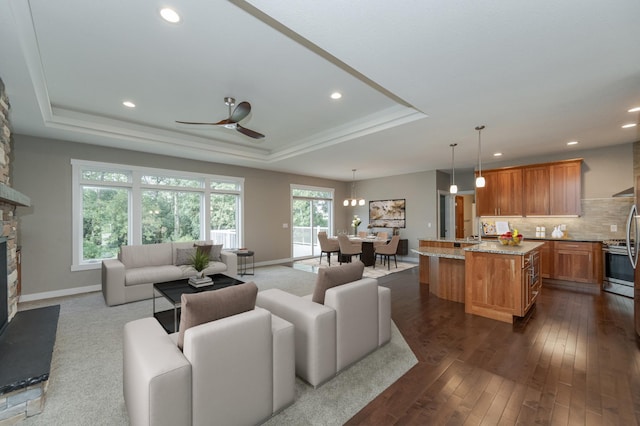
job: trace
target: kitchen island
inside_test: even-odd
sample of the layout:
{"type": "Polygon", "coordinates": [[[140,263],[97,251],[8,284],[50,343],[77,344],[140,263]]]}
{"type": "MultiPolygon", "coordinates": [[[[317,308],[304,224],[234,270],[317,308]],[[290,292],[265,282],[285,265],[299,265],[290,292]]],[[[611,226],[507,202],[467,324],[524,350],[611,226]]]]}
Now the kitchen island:
{"type": "Polygon", "coordinates": [[[540,265],[540,247],[545,243],[539,242],[523,242],[518,246],[507,246],[497,242],[484,242],[469,248],[465,249],[465,312],[490,318],[505,322],[512,323],[515,317],[521,317],[525,316],[536,300],[541,288],[540,265]]]}
{"type": "Polygon", "coordinates": [[[524,241],[518,246],[503,245],[497,241],[472,244],[466,241],[446,241],[420,240],[419,249],[412,251],[420,255],[420,283],[428,282],[430,292],[439,297],[465,304],[465,312],[511,323],[515,317],[523,317],[534,304],[541,287],[540,268],[540,248],[544,243],[524,241]],[[428,267],[428,277],[424,276],[423,267],[428,267]]]}
{"type": "Polygon", "coordinates": [[[465,254],[463,248],[433,247],[421,247],[418,249],[412,249],[413,252],[420,255],[420,272],[421,278],[424,272],[425,264],[427,267],[428,275],[428,279],[421,279],[421,282],[426,281],[429,283],[429,291],[440,298],[457,302],[464,303],[465,291],[465,254]]]}

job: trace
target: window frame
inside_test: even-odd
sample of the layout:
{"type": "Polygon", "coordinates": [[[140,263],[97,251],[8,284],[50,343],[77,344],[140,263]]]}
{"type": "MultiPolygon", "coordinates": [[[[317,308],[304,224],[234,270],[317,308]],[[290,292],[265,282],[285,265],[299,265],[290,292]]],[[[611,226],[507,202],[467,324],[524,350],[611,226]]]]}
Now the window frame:
{"type": "Polygon", "coordinates": [[[89,186],[109,188],[129,188],[128,245],[137,245],[142,244],[142,192],[146,190],[164,190],[200,193],[202,201],[200,215],[200,239],[205,241],[210,233],[210,203],[212,194],[232,194],[238,196],[237,227],[237,239],[240,245],[244,244],[244,178],[240,177],[208,174],[176,170],[153,168],[83,160],[71,159],[72,173],[72,258],[71,271],[78,271],[99,269],[103,259],[83,260],[83,246],[84,242],[83,227],[83,186],[89,186]],[[181,186],[142,184],[142,177],[146,175],[160,176],[167,178],[177,178],[201,180],[202,184],[200,188],[181,186]],[[131,182],[107,182],[84,180],[82,174],[86,169],[101,172],[118,172],[129,174],[131,178],[131,182]],[[238,189],[230,189],[220,190],[211,188],[213,182],[227,182],[235,184],[238,189]]]}

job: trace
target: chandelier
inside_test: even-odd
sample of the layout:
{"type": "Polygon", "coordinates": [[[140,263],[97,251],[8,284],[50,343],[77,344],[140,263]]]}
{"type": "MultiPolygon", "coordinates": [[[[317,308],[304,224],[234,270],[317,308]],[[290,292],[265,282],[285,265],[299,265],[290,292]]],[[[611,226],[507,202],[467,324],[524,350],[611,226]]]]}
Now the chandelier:
{"type": "Polygon", "coordinates": [[[365,205],[365,201],[363,198],[357,199],[355,189],[355,175],[356,169],[352,169],[353,175],[353,177],[351,189],[351,198],[346,199],[343,201],[343,205],[346,206],[357,206],[355,205],[363,206],[365,205]]]}

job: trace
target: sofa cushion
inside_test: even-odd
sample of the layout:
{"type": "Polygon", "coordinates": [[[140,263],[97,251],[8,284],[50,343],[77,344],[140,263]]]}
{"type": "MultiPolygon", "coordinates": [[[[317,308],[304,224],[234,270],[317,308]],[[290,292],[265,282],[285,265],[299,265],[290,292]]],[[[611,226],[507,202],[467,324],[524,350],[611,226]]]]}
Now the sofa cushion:
{"type": "Polygon", "coordinates": [[[161,266],[151,266],[136,268],[126,269],[125,274],[125,286],[138,285],[138,284],[155,283],[175,280],[180,279],[183,277],[180,267],[172,265],[165,265],[161,266]]]}
{"type": "Polygon", "coordinates": [[[196,248],[177,248],[176,251],[176,261],[175,265],[179,266],[180,265],[189,265],[193,264],[193,258],[196,252],[196,248]]]}
{"type": "MultiPolygon", "coordinates": [[[[227,269],[227,265],[222,262],[216,262],[210,261],[208,266],[203,270],[204,275],[211,275],[219,273],[224,273],[227,269]]],[[[182,278],[185,278],[194,276],[198,273],[192,265],[181,265],[177,267],[180,268],[182,278]]]]}
{"type": "Polygon", "coordinates": [[[169,265],[173,265],[172,256],[172,243],[161,243],[159,244],[135,245],[125,245],[120,247],[120,259],[127,269],[134,268],[152,266],[169,265]]]}
{"type": "Polygon", "coordinates": [[[355,261],[357,262],[348,263],[335,267],[326,267],[318,269],[318,275],[314,289],[312,301],[317,303],[324,304],[325,293],[327,289],[361,279],[363,274],[364,264],[360,261],[355,261]]]}
{"type": "Polygon", "coordinates": [[[192,294],[182,294],[181,299],[181,315],[178,340],[178,347],[182,350],[184,341],[184,333],[188,328],[219,319],[245,312],[254,309],[258,290],[257,286],[254,282],[250,282],[224,288],[219,290],[206,291],[192,294]]]}

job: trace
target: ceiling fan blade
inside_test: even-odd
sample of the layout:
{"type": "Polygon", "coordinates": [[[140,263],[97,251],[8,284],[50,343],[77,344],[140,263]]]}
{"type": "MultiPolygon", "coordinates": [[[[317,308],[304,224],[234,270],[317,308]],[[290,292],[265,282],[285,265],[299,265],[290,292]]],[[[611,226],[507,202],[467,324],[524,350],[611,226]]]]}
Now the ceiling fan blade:
{"type": "Polygon", "coordinates": [[[236,130],[245,135],[256,139],[261,139],[265,137],[265,135],[241,126],[242,125],[238,124],[236,126],[236,130]]]}
{"type": "Polygon", "coordinates": [[[251,111],[251,106],[248,102],[244,101],[236,106],[228,120],[232,123],[236,123],[242,120],[248,116],[251,111]]]}
{"type": "Polygon", "coordinates": [[[182,124],[199,125],[219,125],[220,123],[202,122],[193,122],[179,121],[177,120],[174,122],[182,124]]]}

